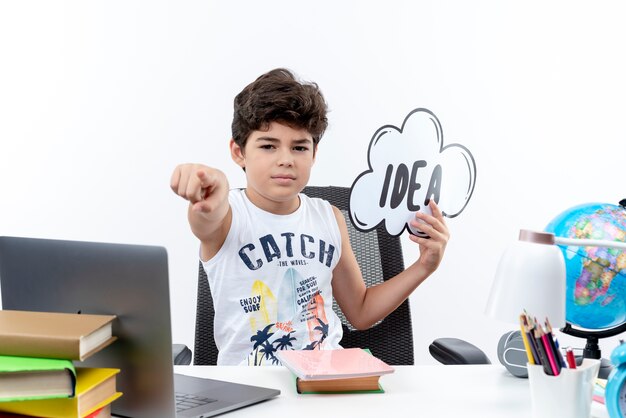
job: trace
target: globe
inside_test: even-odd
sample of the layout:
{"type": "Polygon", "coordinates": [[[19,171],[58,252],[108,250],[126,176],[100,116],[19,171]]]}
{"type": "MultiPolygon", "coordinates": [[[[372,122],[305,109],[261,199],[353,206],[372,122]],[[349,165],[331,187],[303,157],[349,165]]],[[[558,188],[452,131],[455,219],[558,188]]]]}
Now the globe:
{"type": "MultiPolygon", "coordinates": [[[[626,323],[626,251],[613,248],[566,246],[561,246],[566,268],[566,321],[572,325],[589,330],[606,330],[615,328],[626,323]]],[[[626,207],[602,203],[589,203],[576,206],[566,210],[554,218],[545,229],[559,237],[585,239],[593,239],[626,242],[626,207]]]]}

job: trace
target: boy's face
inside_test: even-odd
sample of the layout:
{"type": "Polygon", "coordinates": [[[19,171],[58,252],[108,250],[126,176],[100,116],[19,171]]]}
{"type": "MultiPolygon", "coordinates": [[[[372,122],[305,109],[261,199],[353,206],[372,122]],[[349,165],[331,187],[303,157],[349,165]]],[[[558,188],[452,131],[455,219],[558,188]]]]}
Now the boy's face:
{"type": "Polygon", "coordinates": [[[286,214],[295,211],[299,205],[299,200],[297,196],[307,184],[310,176],[310,171],[315,159],[315,148],[311,134],[307,130],[295,128],[276,122],[271,122],[266,130],[257,130],[252,132],[248,138],[243,150],[231,140],[231,153],[234,161],[245,169],[247,180],[247,196],[255,205],[269,212],[280,214],[286,214]]]}

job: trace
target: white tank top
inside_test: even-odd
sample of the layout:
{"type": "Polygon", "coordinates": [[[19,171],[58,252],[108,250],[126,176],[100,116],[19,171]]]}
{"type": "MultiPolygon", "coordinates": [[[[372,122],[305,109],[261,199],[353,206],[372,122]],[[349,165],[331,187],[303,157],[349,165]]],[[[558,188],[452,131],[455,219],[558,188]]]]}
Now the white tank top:
{"type": "Polygon", "coordinates": [[[331,283],[333,270],[341,255],[341,236],[332,207],[327,201],[300,194],[300,206],[294,213],[287,215],[276,215],[260,209],[249,201],[244,190],[230,190],[229,200],[232,211],[232,224],[225,241],[218,253],[203,265],[207,275],[215,307],[214,336],[219,352],[217,364],[222,365],[265,365],[280,364],[275,355],[276,351],[286,349],[321,349],[338,348],[342,335],[341,322],[332,309],[333,301],[331,283]]]}

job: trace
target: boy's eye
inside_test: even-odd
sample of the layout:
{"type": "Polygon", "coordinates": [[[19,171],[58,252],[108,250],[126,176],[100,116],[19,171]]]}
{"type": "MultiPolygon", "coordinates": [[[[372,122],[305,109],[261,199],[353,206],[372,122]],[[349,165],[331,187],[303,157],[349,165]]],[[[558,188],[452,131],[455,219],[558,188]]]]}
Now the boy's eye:
{"type": "Polygon", "coordinates": [[[263,149],[267,149],[267,150],[275,148],[274,147],[274,146],[270,144],[264,144],[266,145],[261,145],[260,148],[263,149]]]}
{"type": "Polygon", "coordinates": [[[297,151],[303,152],[308,151],[308,147],[304,146],[297,146],[293,148],[297,151]]]}

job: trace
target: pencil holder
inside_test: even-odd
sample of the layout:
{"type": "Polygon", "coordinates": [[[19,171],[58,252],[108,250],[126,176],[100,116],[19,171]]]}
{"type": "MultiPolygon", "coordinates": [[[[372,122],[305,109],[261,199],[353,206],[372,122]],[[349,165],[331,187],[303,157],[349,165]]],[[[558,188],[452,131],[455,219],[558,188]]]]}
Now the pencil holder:
{"type": "Polygon", "coordinates": [[[533,418],[590,418],[590,413],[593,389],[600,365],[600,361],[593,359],[584,359],[582,364],[576,369],[563,368],[558,376],[546,375],[542,366],[528,364],[528,369],[533,418]]]}

